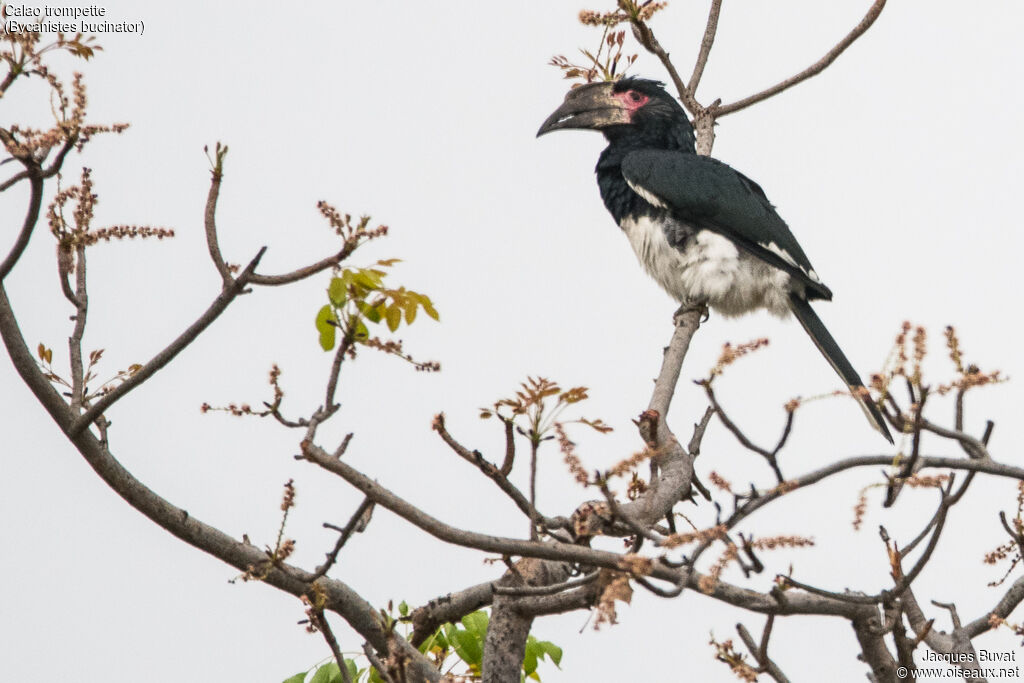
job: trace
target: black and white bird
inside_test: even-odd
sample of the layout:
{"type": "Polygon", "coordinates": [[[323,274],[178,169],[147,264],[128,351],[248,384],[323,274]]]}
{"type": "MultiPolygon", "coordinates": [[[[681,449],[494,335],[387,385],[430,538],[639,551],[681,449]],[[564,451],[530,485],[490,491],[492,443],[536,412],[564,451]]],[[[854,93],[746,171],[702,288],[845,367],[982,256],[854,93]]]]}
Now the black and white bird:
{"type": "Polygon", "coordinates": [[[561,129],[592,129],[601,131],[609,142],[595,167],[602,201],[626,235],[643,267],[672,297],[684,304],[704,304],[726,316],[735,316],[763,308],[782,318],[792,312],[831,365],[860,402],[873,426],[892,443],[892,437],[877,406],[862,395],[863,382],[808,302],[817,299],[830,300],[832,296],[789,229],[758,184],[718,160],[696,154],[694,130],[683,108],[657,81],[627,77],[617,81],[588,84],[570,90],[563,103],[542,125],[537,136],[561,129]]]}

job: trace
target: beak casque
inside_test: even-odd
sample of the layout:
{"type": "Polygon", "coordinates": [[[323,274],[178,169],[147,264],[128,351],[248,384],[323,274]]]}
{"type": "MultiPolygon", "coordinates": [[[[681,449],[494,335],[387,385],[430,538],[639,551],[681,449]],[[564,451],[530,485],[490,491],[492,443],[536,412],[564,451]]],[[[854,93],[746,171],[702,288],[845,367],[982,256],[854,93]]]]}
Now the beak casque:
{"type": "Polygon", "coordinates": [[[556,130],[569,129],[601,129],[609,126],[630,123],[628,115],[619,101],[612,96],[613,83],[603,82],[584,85],[573,89],[568,92],[562,105],[546,119],[538,131],[537,137],[556,130]]]}

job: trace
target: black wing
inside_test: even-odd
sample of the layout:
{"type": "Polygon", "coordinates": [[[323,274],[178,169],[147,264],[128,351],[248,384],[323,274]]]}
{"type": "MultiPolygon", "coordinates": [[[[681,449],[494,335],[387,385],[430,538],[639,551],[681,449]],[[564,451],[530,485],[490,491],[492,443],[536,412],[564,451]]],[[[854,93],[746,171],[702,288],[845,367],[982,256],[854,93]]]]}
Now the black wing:
{"type": "Polygon", "coordinates": [[[621,164],[623,175],[632,188],[653,204],[660,204],[687,222],[721,234],[752,255],[788,273],[804,285],[808,298],[831,299],[831,291],[821,282],[799,244],[758,185],[727,165],[709,157],[673,151],[643,150],[627,154],[621,164]]]}

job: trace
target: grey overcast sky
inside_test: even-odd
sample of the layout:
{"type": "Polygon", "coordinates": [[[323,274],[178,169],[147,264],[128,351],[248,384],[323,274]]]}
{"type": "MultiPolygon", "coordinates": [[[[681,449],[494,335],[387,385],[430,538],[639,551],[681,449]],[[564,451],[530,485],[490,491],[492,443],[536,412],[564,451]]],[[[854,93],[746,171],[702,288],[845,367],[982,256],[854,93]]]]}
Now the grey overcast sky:
{"type": "MultiPolygon", "coordinates": [[[[444,410],[454,435],[492,456],[502,447],[497,425],[477,419],[477,408],[512,392],[528,374],[592,388],[582,412],[616,427],[610,436],[575,433],[588,466],[601,468],[633,452],[641,445],[629,420],[645,406],[675,305],[638,267],[629,247],[602,207],[591,171],[604,141],[582,131],[533,139],[540,122],[561,102],[567,85],[547,60],[597,43],[571,3],[255,2],[104,2],[109,21],[144,21],[145,35],[101,36],[104,51],[82,68],[88,82],[92,121],[132,123],[125,135],[101,137],[66,164],[69,183],[83,164],[92,168],[100,199],[95,223],[173,226],[174,241],[104,244],[90,253],[91,317],[85,347],[107,349],[100,370],[109,374],[153,355],[200,313],[220,288],[202,237],[202,216],[209,176],[203,144],[230,144],[218,223],[227,259],[244,263],[265,244],[264,272],[282,272],[336,249],[314,206],[319,198],[391,226],[390,236],[356,253],[356,265],[396,256],[395,280],[433,296],[442,322],[421,321],[401,336],[415,356],[440,360],[444,372],[431,376],[367,352],[343,371],[342,412],[322,434],[326,443],[354,430],[350,462],[442,520],[495,534],[523,534],[521,515],[440,443],[430,429],[432,415],[444,410]]],[[[926,325],[932,334],[935,381],[942,379],[941,329],[954,323],[970,361],[1021,377],[1020,199],[1024,8],[1016,1],[907,0],[890,3],[875,26],[825,73],[776,98],[721,121],[714,154],[760,182],[836,296],[817,308],[863,375],[880,368],[903,319],[926,325]]],[[[260,584],[229,584],[233,570],[185,545],[137,514],[98,480],[4,362],[0,365],[0,672],[10,681],[279,681],[328,655],[321,638],[304,633],[299,601],[260,584]]],[[[264,400],[268,367],[277,362],[293,414],[315,407],[330,360],[317,346],[312,320],[323,299],[327,277],[244,297],[174,363],[110,412],[114,452],[141,480],[191,514],[234,535],[272,544],[282,483],[294,477],[299,499],[288,529],[301,564],[314,565],[333,541],[321,522],[343,523],[360,499],[347,485],[293,460],[297,437],[268,422],[199,413],[200,404],[264,400]]],[[[616,627],[594,632],[583,612],[539,621],[534,633],[565,647],[564,670],[541,668],[544,681],[731,681],[706,641],[733,637],[737,620],[758,631],[763,620],[691,593],[668,602],[639,591],[616,627]]],[[[877,590],[890,582],[877,524],[906,540],[931,516],[935,492],[905,492],[895,509],[880,511],[877,487],[862,532],[849,525],[859,489],[882,478],[862,470],[791,498],[752,522],[748,531],[814,536],[818,547],[768,556],[768,570],[746,584],[762,590],[791,563],[798,578],[834,589],[877,590]]],[[[807,67],[861,19],[868,0],[726,2],[700,98],[735,100],[807,67]]],[[[837,380],[796,324],[760,314],[733,321],[713,316],[696,337],[683,374],[702,377],[725,342],[770,336],[772,346],[729,370],[720,397],[755,439],[775,439],[788,398],[833,390],[837,380]]],[[[348,545],[335,573],[375,605],[405,599],[412,605],[499,574],[480,554],[442,544],[380,510],[369,531],[348,545]]],[[[966,619],[984,614],[1001,593],[984,585],[1002,574],[980,558],[1003,540],[995,514],[1016,504],[1013,481],[977,484],[953,515],[933,562],[917,583],[919,598],[956,602],[966,619]]],[[[772,654],[794,680],[864,681],[851,628],[836,620],[790,618],[776,625],[772,654]]],[[[50,236],[41,229],[8,284],[27,339],[53,347],[55,365],[66,364],[69,307],[58,292],[50,236]]],[[[803,408],[784,465],[794,475],[849,454],[890,453],[850,400],[832,400],[803,408]]],[[[974,434],[992,417],[995,455],[1014,463],[1023,428],[1021,383],[1012,381],[973,397],[967,425],[974,434]]],[[[708,3],[676,0],[652,24],[684,73],[692,66],[708,3]]],[[[716,426],[709,430],[697,471],[716,471],[738,485],[771,483],[770,472],[716,426]]],[[[553,447],[543,460],[540,499],[544,508],[564,515],[593,494],[574,486],[553,447]]],[[[0,124],[46,122],[48,104],[40,88],[17,87],[1,102],[0,124]]],[[[681,432],[704,411],[700,392],[683,379],[670,418],[681,432]]],[[[0,196],[0,240],[6,249],[22,216],[26,189],[0,196]]],[[[1020,643],[1006,634],[985,636],[977,645],[1006,652],[1020,643]]],[[[632,73],[664,79],[660,64],[642,54],[632,73]]],[[[343,649],[357,650],[362,641],[338,623],[343,649]]],[[[703,524],[713,519],[707,504],[683,510],[703,524]]],[[[925,441],[928,451],[952,454],[951,446],[925,441]]],[[[948,417],[952,407],[936,400],[935,419],[948,417]]]]}

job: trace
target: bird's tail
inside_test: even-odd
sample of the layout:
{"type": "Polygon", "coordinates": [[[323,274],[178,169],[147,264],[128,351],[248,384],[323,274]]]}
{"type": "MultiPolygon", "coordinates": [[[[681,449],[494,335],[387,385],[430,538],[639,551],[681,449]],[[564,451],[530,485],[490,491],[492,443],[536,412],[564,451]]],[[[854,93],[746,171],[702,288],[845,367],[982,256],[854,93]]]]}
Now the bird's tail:
{"type": "Polygon", "coordinates": [[[864,386],[861,379],[821,320],[808,303],[801,296],[790,294],[790,308],[812,340],[837,373],[852,391],[872,425],[876,429],[892,444],[893,439],[879,409],[875,403],[861,395],[859,390],[864,386]]]}

